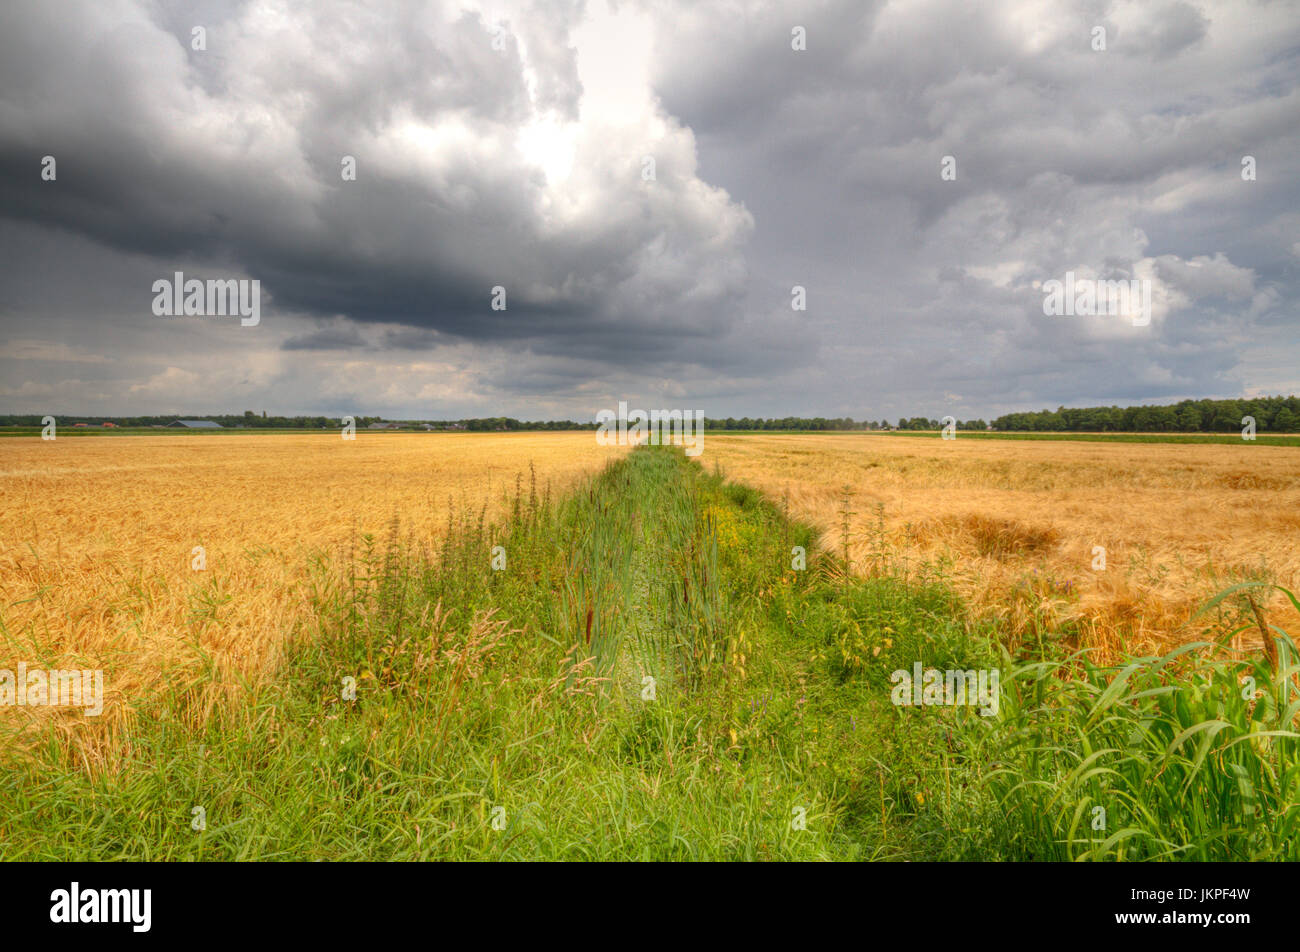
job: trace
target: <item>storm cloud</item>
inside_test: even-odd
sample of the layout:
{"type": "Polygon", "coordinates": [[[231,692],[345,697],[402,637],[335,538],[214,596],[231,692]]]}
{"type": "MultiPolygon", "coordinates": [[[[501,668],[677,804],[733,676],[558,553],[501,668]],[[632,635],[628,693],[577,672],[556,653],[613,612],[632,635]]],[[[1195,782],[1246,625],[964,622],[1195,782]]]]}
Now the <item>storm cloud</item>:
{"type": "Polygon", "coordinates": [[[587,418],[620,399],[671,402],[715,415],[988,416],[1012,409],[1300,390],[1300,314],[1300,15],[1291,3],[734,3],[313,3],[60,2],[13,2],[0,7],[0,400],[5,412],[359,412],[416,417],[486,415],[587,418]],[[258,279],[263,297],[258,327],[211,317],[159,318],[150,311],[151,283],[179,271],[196,277],[258,279]],[[1043,284],[1066,275],[1150,282],[1151,324],[1043,314],[1043,284]],[[793,287],[806,289],[807,310],[791,309],[793,287]]]}

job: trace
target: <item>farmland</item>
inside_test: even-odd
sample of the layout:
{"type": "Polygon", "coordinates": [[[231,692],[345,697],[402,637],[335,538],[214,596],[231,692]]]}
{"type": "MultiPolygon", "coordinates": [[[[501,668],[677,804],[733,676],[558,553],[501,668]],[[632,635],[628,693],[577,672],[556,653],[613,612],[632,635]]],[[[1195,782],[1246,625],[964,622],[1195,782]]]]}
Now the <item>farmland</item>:
{"type": "Polygon", "coordinates": [[[316,560],[346,561],[355,549],[395,531],[415,544],[431,547],[446,534],[448,523],[498,519],[517,492],[560,493],[622,450],[598,446],[589,434],[487,435],[364,434],[350,442],[331,434],[215,434],[202,436],[182,431],[175,435],[11,439],[0,443],[0,595],[9,646],[54,665],[103,668],[110,674],[106,721],[115,725],[124,711],[117,702],[209,664],[224,677],[204,691],[213,701],[224,685],[259,676],[274,667],[286,638],[311,625],[312,611],[306,588],[316,560]],[[202,569],[197,569],[195,547],[202,547],[202,569]]]}
{"type": "Polygon", "coordinates": [[[863,435],[708,437],[702,466],[670,448],[604,448],[589,433],[510,435],[276,435],[5,442],[4,658],[104,668],[110,703],[100,719],[9,710],[0,721],[0,857],[35,859],[1297,859],[1300,827],[1294,645],[1281,633],[1265,644],[1251,601],[1275,624],[1299,607],[1265,581],[1295,582],[1285,541],[1297,490],[1289,448],[1197,447],[919,440],[863,435]],[[915,666],[1002,673],[998,710],[900,705],[890,683],[915,666]],[[1225,597],[1189,631],[1185,614],[1217,585],[1256,582],[1225,597]],[[1095,531],[1110,548],[1105,583],[1084,584],[1095,531]],[[194,544],[205,546],[206,567],[193,569],[194,544]],[[1234,646],[1190,645],[1193,633],[1234,646]]]}
{"type": "MultiPolygon", "coordinates": [[[[824,434],[759,438],[709,436],[708,455],[730,474],[787,503],[793,516],[820,524],[827,545],[838,546],[847,486],[850,556],[857,570],[868,573],[942,573],[972,606],[997,619],[1008,639],[1071,628],[1079,644],[1112,656],[1171,647],[1201,634],[1197,609],[1220,589],[1247,580],[1270,580],[1294,589],[1300,582],[1300,554],[1294,543],[1300,519],[1300,451],[1286,446],[1113,442],[1081,442],[956,438],[824,434]],[[1096,545],[1105,548],[1105,568],[1094,568],[1096,545]]],[[[1300,618],[1280,595],[1271,602],[1283,627],[1300,628],[1300,618]]]]}

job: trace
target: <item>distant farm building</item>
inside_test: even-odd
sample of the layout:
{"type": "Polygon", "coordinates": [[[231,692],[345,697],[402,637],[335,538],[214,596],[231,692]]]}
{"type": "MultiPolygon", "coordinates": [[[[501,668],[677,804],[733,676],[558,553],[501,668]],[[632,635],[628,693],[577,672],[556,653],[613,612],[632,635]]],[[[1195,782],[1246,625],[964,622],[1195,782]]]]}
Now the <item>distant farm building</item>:
{"type": "Polygon", "coordinates": [[[118,424],[111,422],[104,422],[101,427],[108,428],[117,428],[118,424]]]}
{"type": "Polygon", "coordinates": [[[223,428],[220,424],[212,421],[200,420],[178,420],[166,426],[171,427],[193,428],[200,429],[223,428]]]}

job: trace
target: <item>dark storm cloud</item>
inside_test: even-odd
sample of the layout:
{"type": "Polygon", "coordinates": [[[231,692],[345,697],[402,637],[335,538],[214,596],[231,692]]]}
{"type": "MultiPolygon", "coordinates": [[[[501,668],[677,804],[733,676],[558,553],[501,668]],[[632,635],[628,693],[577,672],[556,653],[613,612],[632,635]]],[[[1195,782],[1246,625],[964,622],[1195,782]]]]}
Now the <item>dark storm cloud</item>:
{"type": "Polygon", "coordinates": [[[640,186],[639,147],[620,154],[591,146],[572,180],[552,190],[543,171],[518,150],[515,134],[530,123],[575,120],[582,91],[567,34],[580,6],[549,1],[498,23],[467,11],[441,22],[426,4],[395,4],[380,16],[346,4],[318,5],[280,25],[262,23],[251,8],[209,23],[204,51],[191,50],[188,20],[173,6],[156,22],[141,8],[88,4],[80,11],[8,7],[3,25],[7,43],[0,74],[9,110],[0,128],[0,198],[8,216],[70,230],[116,249],[163,258],[183,252],[257,277],[278,308],[302,314],[345,315],[354,321],[402,323],[487,342],[544,337],[556,348],[571,336],[608,357],[628,342],[661,341],[647,360],[671,351],[672,339],[723,326],[718,306],[737,297],[740,241],[749,227],[744,213],[688,175],[664,178],[657,195],[640,186]],[[586,204],[585,210],[558,223],[545,206],[558,201],[586,204]],[[32,175],[43,153],[58,159],[57,183],[32,175]],[[506,289],[507,310],[489,307],[496,286],[506,289]],[[343,179],[344,156],[356,158],[356,180],[343,179]],[[77,63],[75,70],[51,69],[52,62],[77,63]]]}
{"type": "Polygon", "coordinates": [[[365,348],[368,344],[358,328],[350,325],[330,327],[322,327],[309,332],[294,336],[284,341],[282,346],[284,350],[349,350],[365,348]]]}
{"type": "Polygon", "coordinates": [[[76,4],[9,3],[0,9],[0,303],[0,403],[15,411],[58,399],[88,410],[234,401],[303,412],[354,407],[396,415],[467,412],[584,416],[622,395],[662,396],[715,414],[979,415],[1068,402],[1121,402],[1300,388],[1296,301],[1300,261],[1300,17],[1289,3],[881,2],[619,4],[549,0],[480,8],[475,3],[87,2],[76,4]],[[265,319],[257,329],[151,316],[149,283],[174,272],[260,279],[265,319]],[[1069,272],[1152,282],[1151,326],[1043,315],[1041,283],[1069,272]],[[58,159],[56,182],[39,178],[42,156],[58,159]],[[807,288],[808,311],[791,310],[792,286],[807,288]],[[1241,180],[1244,155],[1257,160],[1257,181],[1241,180]],[[957,180],[940,179],[940,161],[955,157],[957,180]],[[505,287],[507,310],[490,309],[493,287],[505,287]],[[792,28],[806,30],[807,51],[791,50],[792,28]],[[344,156],[356,158],[356,181],[340,175],[344,156]],[[656,160],[655,181],[642,180],[644,156],[656,160]],[[1093,50],[1094,28],[1105,28],[1106,51],[1093,50]],[[194,27],[206,30],[206,50],[192,48],[194,27]]]}
{"type": "Polygon", "coordinates": [[[796,282],[808,286],[808,323],[821,331],[823,367],[862,388],[838,407],[975,411],[1082,401],[1140,400],[1238,392],[1245,386],[1295,388],[1300,374],[1250,381],[1237,370],[1251,347],[1283,349],[1300,361],[1295,292],[1300,128],[1300,16],[1288,5],[858,3],[824,2],[799,7],[749,6],[725,19],[691,4],[678,5],[672,34],[658,36],[655,79],[667,109],[693,128],[701,143],[701,172],[750,207],[758,224],[750,256],[754,272],[779,278],[762,290],[769,299],[796,282]],[[1096,319],[1045,318],[1038,283],[1069,271],[1152,280],[1157,301],[1152,327],[1137,332],[1096,319]],[[1243,182],[1240,161],[1246,154],[1271,167],[1269,178],[1243,182]],[[957,181],[941,181],[940,162],[948,154],[956,159],[957,181]],[[791,29],[806,29],[807,52],[791,50],[791,29]],[[1106,27],[1106,51],[1092,49],[1093,26],[1106,27]],[[709,55],[725,43],[730,56],[709,55]]]}

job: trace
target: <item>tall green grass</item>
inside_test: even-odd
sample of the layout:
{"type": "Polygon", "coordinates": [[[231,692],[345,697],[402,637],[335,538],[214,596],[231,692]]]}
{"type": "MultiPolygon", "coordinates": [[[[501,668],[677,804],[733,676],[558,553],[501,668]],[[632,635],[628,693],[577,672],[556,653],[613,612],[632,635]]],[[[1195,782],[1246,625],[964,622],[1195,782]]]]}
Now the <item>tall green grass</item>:
{"type": "MultiPolygon", "coordinates": [[[[1300,749],[1297,717],[1300,713],[1300,655],[1286,632],[1273,628],[1274,659],[1226,659],[1219,644],[1190,643],[1162,657],[1136,658],[1116,668],[1099,669],[1078,658],[1018,665],[1003,697],[1003,716],[995,730],[972,747],[995,762],[982,781],[996,812],[982,824],[985,834],[971,850],[1007,858],[1091,860],[1104,859],[1272,860],[1300,858],[1300,749]]],[[[1263,587],[1250,582],[1222,595],[1263,587]]]]}
{"type": "Polygon", "coordinates": [[[344,562],[320,560],[313,591],[316,625],[294,638],[281,671],[215,712],[201,730],[183,729],[187,688],[140,700],[116,770],[89,772],[60,744],[0,743],[0,858],[63,859],[1294,859],[1297,853],[1297,656],[1291,640],[1275,630],[1277,662],[1234,660],[1216,644],[1100,669],[1079,656],[1051,657],[1050,638],[1030,656],[1009,657],[989,624],[971,622],[937,567],[897,567],[883,550],[872,557],[897,574],[865,579],[846,575],[835,554],[818,552],[813,528],[791,522],[756,492],[702,468],[668,447],[639,448],[563,500],[520,478],[503,525],[487,524],[483,509],[454,511],[439,543],[404,535],[399,515],[386,538],[360,537],[344,562]],[[917,663],[942,669],[1001,668],[1001,714],[987,719],[968,707],[894,707],[889,674],[917,663]],[[791,569],[795,545],[810,555],[806,572],[791,569]],[[495,546],[504,548],[506,568],[492,569],[495,546]],[[206,811],[206,829],[194,829],[195,806],[206,811]]]}

